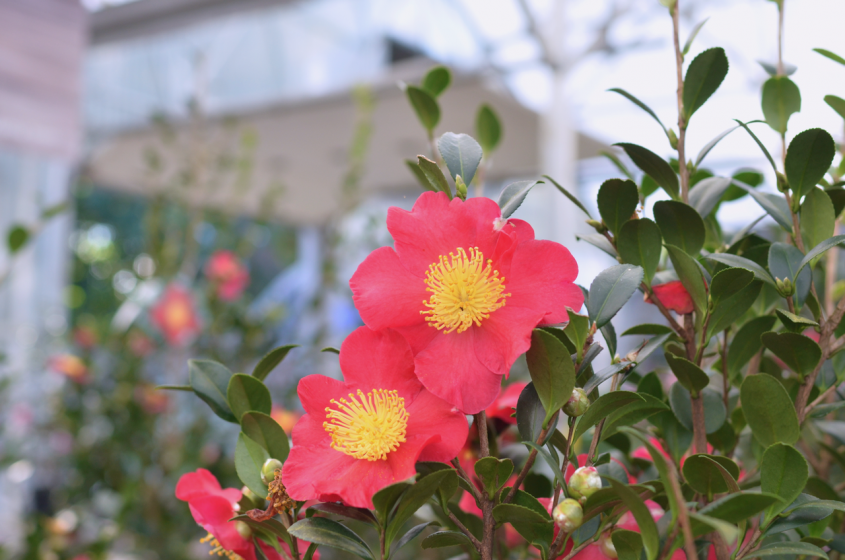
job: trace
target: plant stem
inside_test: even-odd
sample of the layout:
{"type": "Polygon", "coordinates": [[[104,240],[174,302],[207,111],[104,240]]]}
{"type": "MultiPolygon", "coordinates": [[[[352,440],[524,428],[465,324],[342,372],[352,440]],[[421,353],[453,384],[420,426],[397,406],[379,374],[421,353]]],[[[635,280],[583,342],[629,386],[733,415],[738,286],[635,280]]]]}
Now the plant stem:
{"type": "Polygon", "coordinates": [[[650,287],[643,282],[640,286],[643,291],[648,294],[649,298],[656,306],[661,313],[667,320],[673,329],[683,341],[686,341],[686,331],[677,322],[668,310],[653,293],[650,287]]]}
{"type": "Polygon", "coordinates": [[[471,477],[467,474],[461,465],[457,458],[452,460],[452,464],[455,466],[458,473],[468,484],[472,491],[471,493],[476,500],[480,502],[481,498],[480,494],[475,485],[472,481],[471,477]]]}
{"type": "Polygon", "coordinates": [[[705,420],[705,413],[703,403],[703,398],[701,394],[695,397],[691,397],[691,402],[694,438],[693,442],[695,453],[707,453],[706,429],[705,420]]]}
{"type": "MultiPolygon", "coordinates": [[[[513,498],[518,488],[523,482],[534,463],[538,452],[536,449],[532,449],[524,466],[523,467],[510,491],[502,503],[509,503],[513,498]]],[[[559,414],[559,410],[550,420],[547,427],[542,429],[535,442],[538,446],[542,446],[549,432],[555,424],[559,414]]]]}
{"type": "Polygon", "coordinates": [[[778,54],[777,73],[779,77],[785,75],[783,60],[783,39],[784,17],[784,0],[777,1],[778,9],[778,54]]]}
{"type": "MultiPolygon", "coordinates": [[[[479,550],[482,560],[493,560],[492,554],[493,550],[495,522],[492,515],[493,503],[491,499],[487,496],[486,492],[480,492],[483,526],[483,536],[480,550],[479,550]]],[[[486,413],[482,411],[475,415],[475,420],[479,437],[481,457],[490,457],[486,413]]]]}
{"type": "Polygon", "coordinates": [[[677,88],[678,126],[679,130],[678,137],[678,148],[677,146],[682,199],[684,203],[689,203],[689,172],[686,164],[685,151],[685,135],[687,124],[684,114],[683,97],[684,92],[683,69],[684,56],[680,46],[679,33],[679,6],[680,0],[676,0],[672,8],[671,12],[673,23],[673,38],[674,44],[678,87],[677,88]]]}
{"type": "Polygon", "coordinates": [[[729,393],[730,386],[728,366],[727,358],[728,354],[728,341],[729,329],[725,329],[723,337],[722,352],[721,360],[723,379],[723,400],[726,411],[728,411],[729,393]]]}
{"type": "Polygon", "coordinates": [[[482,544],[463,524],[451,511],[447,512],[449,518],[458,528],[462,533],[469,538],[472,543],[479,552],[481,551],[482,544]]]}
{"type": "Polygon", "coordinates": [[[679,523],[681,525],[684,537],[684,548],[688,560],[695,560],[698,558],[695,548],[695,544],[688,513],[687,506],[682,497],[683,495],[674,465],[668,469],[670,483],[674,490],[674,495],[679,496],[678,511],[679,523]]]}

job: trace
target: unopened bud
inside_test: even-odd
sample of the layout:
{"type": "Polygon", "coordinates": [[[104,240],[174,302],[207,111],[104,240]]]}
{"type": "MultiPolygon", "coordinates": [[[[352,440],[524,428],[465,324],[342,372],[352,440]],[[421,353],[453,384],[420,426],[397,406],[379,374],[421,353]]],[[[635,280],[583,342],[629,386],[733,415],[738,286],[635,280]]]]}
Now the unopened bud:
{"type": "Polygon", "coordinates": [[[464,181],[460,175],[456,175],[455,181],[456,187],[456,192],[457,196],[463,200],[466,200],[468,192],[467,187],[464,181]]]}
{"type": "Polygon", "coordinates": [[[782,297],[788,297],[792,296],[795,292],[795,287],[789,278],[782,279],[776,278],[775,279],[776,286],[779,293],[782,297]]]}
{"type": "Polygon", "coordinates": [[[602,483],[600,475],[595,467],[579,467],[571,476],[568,484],[569,494],[572,498],[577,499],[583,504],[587,498],[602,488],[602,483]]]}
{"type": "Polygon", "coordinates": [[[587,393],[581,388],[577,387],[574,388],[570,397],[567,402],[563,407],[564,413],[571,417],[577,417],[585,413],[591,404],[587,393]]]}
{"type": "Polygon", "coordinates": [[[236,530],[241,537],[246,540],[250,540],[252,536],[253,532],[249,525],[244,522],[240,521],[235,521],[236,530]]]}
{"type": "Polygon", "coordinates": [[[786,176],[779,172],[776,173],[777,179],[777,187],[780,192],[786,192],[789,188],[789,184],[786,176]]]}
{"type": "Polygon", "coordinates": [[[674,130],[670,128],[667,132],[668,137],[670,144],[673,149],[677,150],[678,146],[678,139],[674,130]]]}
{"type": "Polygon", "coordinates": [[[606,232],[607,228],[603,222],[594,219],[586,220],[586,223],[595,229],[598,233],[602,234],[606,232]]]}
{"type": "Polygon", "coordinates": [[[606,558],[615,559],[619,556],[612,541],[612,532],[606,532],[602,534],[599,540],[599,546],[602,553],[606,558]]]}
{"type": "Polygon", "coordinates": [[[262,467],[261,474],[262,481],[267,485],[275,479],[275,474],[277,470],[282,468],[283,464],[279,460],[272,458],[267,459],[262,467]]]}
{"type": "Polygon", "coordinates": [[[570,533],[582,525],[583,519],[583,511],[581,505],[575,499],[567,498],[560,502],[554,510],[553,515],[555,524],[565,533],[570,533]]]}

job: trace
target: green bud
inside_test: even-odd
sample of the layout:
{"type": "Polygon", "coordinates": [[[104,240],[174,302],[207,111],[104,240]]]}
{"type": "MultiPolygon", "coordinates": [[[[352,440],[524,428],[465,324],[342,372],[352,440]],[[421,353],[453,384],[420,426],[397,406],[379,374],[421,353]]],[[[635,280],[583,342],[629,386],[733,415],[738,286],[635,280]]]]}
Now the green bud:
{"type": "Polygon", "coordinates": [[[674,130],[670,128],[667,133],[670,144],[673,149],[677,150],[678,148],[678,139],[674,130]]]}
{"type": "Polygon", "coordinates": [[[582,525],[583,519],[583,510],[579,502],[571,498],[567,498],[560,502],[554,510],[553,515],[555,524],[565,533],[570,533],[582,525]]]}
{"type": "Polygon", "coordinates": [[[782,280],[778,278],[775,278],[775,281],[778,292],[784,298],[792,296],[795,292],[795,288],[790,279],[786,278],[782,280]]]}
{"type": "Polygon", "coordinates": [[[777,187],[780,192],[786,192],[789,188],[789,184],[787,179],[783,173],[777,172],[776,177],[777,175],[777,187]]]}
{"type": "Polygon", "coordinates": [[[456,190],[457,196],[461,198],[462,200],[466,200],[468,192],[467,187],[464,181],[460,175],[456,175],[455,182],[456,186],[456,190]]]}
{"type": "Polygon", "coordinates": [[[253,533],[251,527],[244,522],[240,521],[236,521],[235,524],[236,530],[241,537],[247,540],[251,539],[253,533]]]}
{"type": "Polygon", "coordinates": [[[604,223],[593,219],[588,219],[590,220],[586,220],[586,223],[595,229],[598,233],[602,234],[606,232],[607,228],[604,223]]]}
{"type": "Polygon", "coordinates": [[[591,404],[588,396],[582,388],[576,387],[573,390],[567,402],[563,407],[564,413],[571,417],[577,417],[585,413],[591,404]]]}
{"type": "Polygon", "coordinates": [[[569,491],[569,495],[573,498],[578,500],[583,504],[586,499],[597,491],[602,488],[602,483],[601,478],[595,467],[588,467],[584,466],[577,469],[572,475],[568,483],[569,491]]]}
{"type": "Polygon", "coordinates": [[[272,458],[267,459],[262,467],[261,474],[262,481],[267,485],[275,479],[275,474],[276,470],[281,469],[283,465],[279,460],[272,458]]]}

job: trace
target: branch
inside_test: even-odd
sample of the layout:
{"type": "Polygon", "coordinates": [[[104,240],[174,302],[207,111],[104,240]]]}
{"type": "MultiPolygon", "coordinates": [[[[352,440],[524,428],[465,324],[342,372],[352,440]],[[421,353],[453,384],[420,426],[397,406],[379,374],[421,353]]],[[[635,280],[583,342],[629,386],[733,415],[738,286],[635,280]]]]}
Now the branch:
{"type": "Polygon", "coordinates": [[[460,476],[466,480],[468,484],[475,499],[480,502],[481,500],[481,496],[478,490],[469,475],[465,471],[461,465],[457,458],[454,458],[451,462],[458,472],[460,476]]]}
{"type": "MultiPolygon", "coordinates": [[[[509,503],[513,498],[518,488],[523,482],[534,463],[538,452],[536,449],[532,449],[528,457],[511,490],[502,502],[503,503],[509,503]]],[[[535,443],[539,446],[542,446],[549,432],[555,424],[559,414],[559,410],[550,420],[547,427],[542,430],[541,431],[535,443]]]]}
{"type": "Polygon", "coordinates": [[[671,10],[673,25],[673,39],[675,52],[677,79],[677,85],[678,127],[679,128],[677,148],[682,199],[684,203],[689,203],[689,173],[686,162],[685,155],[685,135],[687,123],[684,116],[683,95],[684,91],[683,72],[683,53],[680,46],[679,33],[679,6],[680,0],[676,0],[671,10]]]}
{"type": "Polygon", "coordinates": [[[650,287],[643,282],[642,282],[640,286],[643,291],[647,294],[649,298],[657,307],[660,312],[667,320],[673,329],[683,341],[686,341],[686,332],[674,318],[668,310],[653,293],[650,287]]]}
{"type": "Polygon", "coordinates": [[[837,385],[835,384],[826,390],[816,399],[806,407],[804,411],[805,415],[809,414],[814,408],[820,404],[837,389],[837,385]]]}
{"type": "Polygon", "coordinates": [[[481,543],[463,524],[451,511],[447,511],[449,519],[453,522],[464,535],[468,537],[472,543],[479,552],[481,551],[481,543]]]}

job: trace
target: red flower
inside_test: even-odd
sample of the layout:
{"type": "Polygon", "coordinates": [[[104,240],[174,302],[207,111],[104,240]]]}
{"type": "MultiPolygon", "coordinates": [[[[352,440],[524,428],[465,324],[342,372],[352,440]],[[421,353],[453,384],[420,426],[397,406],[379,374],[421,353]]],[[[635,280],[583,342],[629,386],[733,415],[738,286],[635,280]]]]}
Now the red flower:
{"type": "Polygon", "coordinates": [[[151,320],[162,332],[168,343],[175,346],[181,346],[189,343],[200,333],[200,323],[195,308],[194,302],[189,291],[177,284],[170,284],[165,290],[162,296],[151,311],[151,320]]]}
{"type": "Polygon", "coordinates": [[[372,497],[381,488],[416,475],[414,465],[418,460],[448,462],[457,455],[467,437],[468,430],[466,417],[424,388],[414,374],[413,357],[408,343],[395,331],[375,331],[361,326],[347,337],[341,348],[340,363],[345,382],[320,375],[307,376],[299,382],[298,394],[306,413],[295,426],[292,434],[293,446],[283,471],[283,481],[291,498],[301,500],[341,501],[350,506],[373,508],[372,497]]]}
{"type": "MultiPolygon", "coordinates": [[[[245,538],[238,529],[238,521],[228,521],[238,514],[238,502],[242,496],[241,490],[233,488],[222,489],[215,476],[205,469],[199,469],[195,472],[184,474],[177,483],[176,498],[188,502],[194,520],[209,533],[201,542],[209,544],[212,548],[211,553],[226,557],[230,560],[257,560],[251,538],[245,538]]],[[[267,544],[260,542],[260,548],[268,560],[282,560],[282,556],[267,544]]],[[[309,544],[298,540],[297,546],[303,553],[309,544]]],[[[281,546],[288,551],[287,545],[281,541],[281,546]]]]}
{"type": "Polygon", "coordinates": [[[509,424],[516,424],[516,419],[513,415],[520,395],[522,391],[528,384],[524,382],[517,382],[509,385],[499,395],[493,403],[486,410],[486,416],[489,418],[497,418],[509,424]]]}
{"type": "Polygon", "coordinates": [[[88,369],[84,362],[77,356],[70,354],[64,354],[52,357],[49,361],[49,367],[54,371],[63,375],[69,379],[77,383],[84,384],[88,383],[90,380],[88,373],[88,369]]]}
{"type": "Polygon", "coordinates": [[[394,207],[389,210],[387,221],[396,248],[382,247],[369,255],[350,280],[356,306],[366,324],[373,329],[394,328],[408,340],[414,355],[415,373],[426,388],[470,415],[482,411],[494,401],[501,384],[501,376],[507,374],[514,361],[530,347],[530,334],[534,327],[568,321],[567,307],[580,310],[584,296],[574,283],[579,268],[568,250],[556,242],[535,240],[532,226],[519,219],[502,220],[498,204],[486,198],[474,198],[464,202],[457,198],[450,201],[445,193],[422,193],[410,212],[394,207]]]}
{"type": "MultiPolygon", "coordinates": [[[[687,314],[692,313],[694,309],[693,302],[687,290],[680,281],[671,281],[660,285],[652,286],[652,291],[659,301],[668,309],[674,311],[679,314],[687,314]]],[[[644,299],[645,302],[655,304],[647,294],[644,299]]]]}
{"type": "Polygon", "coordinates": [[[282,427],[285,432],[289,435],[300,417],[298,413],[291,411],[289,411],[277,405],[273,405],[271,413],[271,417],[282,427]]]}
{"type": "Polygon", "coordinates": [[[249,283],[250,279],[249,273],[241,261],[232,251],[220,250],[212,254],[205,266],[205,273],[209,280],[215,285],[217,297],[225,301],[232,301],[239,298],[249,283]]]}
{"type": "Polygon", "coordinates": [[[169,396],[162,390],[158,390],[151,384],[142,383],[135,386],[134,395],[135,400],[147,414],[154,415],[163,413],[167,410],[169,403],[169,396]]]}

